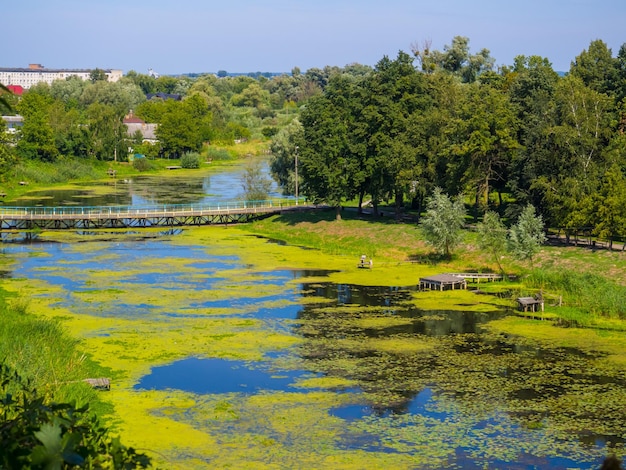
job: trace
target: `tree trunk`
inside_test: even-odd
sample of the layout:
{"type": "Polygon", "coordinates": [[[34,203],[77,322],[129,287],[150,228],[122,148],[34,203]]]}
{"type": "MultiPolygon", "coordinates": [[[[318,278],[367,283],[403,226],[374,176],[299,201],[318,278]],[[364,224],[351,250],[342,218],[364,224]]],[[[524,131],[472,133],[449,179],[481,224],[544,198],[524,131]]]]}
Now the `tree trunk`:
{"type": "Polygon", "coordinates": [[[336,206],[336,219],[337,221],[341,221],[342,220],[341,213],[341,209],[342,209],[340,205],[336,206]]]}
{"type": "Polygon", "coordinates": [[[358,210],[357,212],[360,216],[363,212],[362,203],[363,203],[364,195],[364,190],[361,190],[359,194],[358,210]]]}
{"type": "Polygon", "coordinates": [[[403,195],[402,191],[396,189],[395,194],[395,212],[396,220],[399,220],[401,216],[401,211],[403,203],[403,195]]]}

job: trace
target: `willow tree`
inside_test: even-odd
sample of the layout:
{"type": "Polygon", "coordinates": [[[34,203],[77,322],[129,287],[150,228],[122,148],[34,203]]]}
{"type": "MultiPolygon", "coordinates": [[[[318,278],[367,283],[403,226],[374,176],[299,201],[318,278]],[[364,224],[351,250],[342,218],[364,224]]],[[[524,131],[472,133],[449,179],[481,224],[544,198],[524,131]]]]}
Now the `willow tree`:
{"type": "Polygon", "coordinates": [[[536,214],[534,206],[528,204],[523,210],[516,223],[510,228],[508,242],[510,250],[517,259],[524,260],[529,260],[532,266],[534,257],[539,251],[546,238],[544,232],[544,224],[541,216],[536,214]]]}
{"type": "Polygon", "coordinates": [[[464,225],[466,212],[461,196],[452,198],[446,194],[439,188],[435,188],[432,196],[427,200],[426,207],[426,212],[420,221],[420,226],[425,239],[428,243],[434,247],[436,251],[445,257],[450,258],[452,250],[462,241],[463,235],[462,230],[464,225]]]}

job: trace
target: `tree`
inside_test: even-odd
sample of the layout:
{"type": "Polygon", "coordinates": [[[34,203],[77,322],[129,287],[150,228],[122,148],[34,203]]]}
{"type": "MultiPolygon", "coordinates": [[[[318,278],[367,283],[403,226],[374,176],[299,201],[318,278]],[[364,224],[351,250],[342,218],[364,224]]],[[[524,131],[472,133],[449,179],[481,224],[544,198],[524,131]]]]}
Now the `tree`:
{"type": "Polygon", "coordinates": [[[140,87],[129,81],[122,81],[113,83],[105,81],[97,81],[86,86],[80,98],[80,102],[82,106],[86,107],[93,103],[106,104],[115,107],[116,111],[121,114],[127,113],[131,110],[136,109],[138,105],[146,100],[145,96],[140,87]]]}
{"type": "Polygon", "coordinates": [[[518,219],[516,224],[511,227],[508,240],[509,248],[512,253],[517,259],[524,260],[530,260],[532,266],[534,255],[539,252],[541,246],[546,240],[543,221],[541,215],[536,215],[534,205],[528,204],[523,210],[518,219]]]}
{"type": "Polygon", "coordinates": [[[280,130],[273,138],[270,147],[271,152],[270,169],[272,175],[282,189],[283,194],[288,195],[295,194],[295,156],[299,149],[298,145],[302,139],[303,135],[303,129],[300,121],[296,118],[288,125],[280,130]]]}
{"type": "Polygon", "coordinates": [[[425,90],[425,77],[414,69],[412,57],[401,51],[395,61],[385,57],[377,63],[374,71],[368,75],[364,81],[360,95],[355,95],[354,100],[360,100],[363,104],[353,111],[358,117],[355,121],[353,135],[359,138],[354,143],[365,147],[366,163],[363,180],[367,182],[367,189],[372,197],[375,213],[378,204],[383,197],[393,197],[397,216],[399,216],[405,194],[410,194],[412,185],[421,178],[424,171],[423,160],[419,159],[417,144],[421,135],[418,117],[430,103],[425,90]]]}
{"type": "Polygon", "coordinates": [[[520,124],[518,140],[522,148],[512,155],[510,176],[507,185],[518,201],[523,205],[529,202],[539,207],[545,195],[545,186],[537,185],[537,179],[545,175],[560,174],[560,159],[554,157],[557,155],[556,144],[550,130],[556,125],[556,107],[555,92],[559,77],[548,60],[539,56],[516,56],[513,71],[506,76],[508,82],[510,82],[509,90],[511,102],[518,111],[517,116],[520,124]]]}
{"type": "Polygon", "coordinates": [[[244,199],[247,201],[262,201],[267,199],[271,188],[271,180],[263,173],[261,164],[258,161],[247,164],[241,181],[244,194],[244,199]]]}
{"type": "Polygon", "coordinates": [[[353,99],[354,90],[352,78],[340,75],[334,75],[324,93],[311,99],[301,115],[304,137],[299,148],[299,167],[302,171],[303,192],[315,201],[323,201],[336,209],[336,219],[341,219],[340,211],[343,201],[357,194],[362,184],[363,178],[361,162],[363,147],[355,146],[358,133],[353,132],[358,114],[354,112],[353,106],[359,102],[353,99]]]}
{"type": "Polygon", "coordinates": [[[474,84],[465,86],[465,93],[458,102],[458,111],[455,119],[449,121],[456,140],[450,148],[451,158],[448,169],[454,171],[453,178],[462,181],[475,192],[477,205],[487,209],[489,205],[489,198],[492,185],[500,183],[500,188],[508,178],[509,166],[513,155],[520,147],[517,138],[518,122],[508,97],[502,92],[488,85],[474,84]]]}
{"type": "Polygon", "coordinates": [[[500,261],[501,256],[506,252],[507,242],[507,230],[497,213],[493,211],[489,211],[485,213],[482,222],[477,225],[478,237],[478,243],[479,247],[490,254],[498,265],[500,272],[504,274],[504,271],[500,261]]]}
{"type": "Polygon", "coordinates": [[[626,178],[621,169],[616,163],[607,170],[604,176],[602,184],[598,192],[593,195],[594,203],[593,207],[594,233],[599,237],[609,240],[609,249],[612,249],[613,240],[617,237],[626,235],[626,178]]]}
{"type": "Polygon", "coordinates": [[[3,115],[6,111],[11,111],[11,106],[8,99],[12,94],[8,88],[4,85],[0,83],[0,111],[3,115]]]}
{"type": "Polygon", "coordinates": [[[188,105],[186,102],[167,100],[161,104],[164,110],[160,117],[156,131],[157,136],[161,144],[164,153],[170,158],[180,158],[185,152],[196,152],[200,151],[205,134],[202,127],[204,122],[197,113],[198,109],[196,100],[192,100],[188,105]]]}
{"type": "Polygon", "coordinates": [[[581,52],[571,64],[570,70],[570,74],[581,79],[586,86],[598,92],[603,93],[610,94],[615,91],[615,87],[618,83],[618,62],[613,58],[611,49],[602,40],[594,40],[590,44],[588,49],[581,52]]]}
{"type": "Polygon", "coordinates": [[[430,41],[425,41],[422,45],[416,44],[412,44],[412,52],[417,58],[423,72],[432,73],[438,70],[444,70],[457,76],[465,83],[472,83],[484,72],[492,69],[495,61],[490,55],[490,51],[483,48],[478,54],[470,55],[469,44],[469,38],[461,36],[455,36],[452,40],[451,45],[445,45],[443,51],[432,50],[430,41]]]}
{"type": "Polygon", "coordinates": [[[94,83],[98,81],[107,81],[108,79],[106,73],[102,70],[98,68],[95,69],[93,69],[90,73],[90,80],[93,84],[94,83]]]}
{"type": "Polygon", "coordinates": [[[0,176],[4,176],[11,168],[15,161],[15,156],[13,144],[11,136],[6,130],[7,126],[4,120],[0,119],[0,176]]]}
{"type": "Polygon", "coordinates": [[[50,162],[55,161],[58,156],[58,152],[55,142],[54,133],[49,121],[49,117],[48,113],[52,105],[53,101],[49,94],[43,94],[36,92],[30,91],[23,96],[17,107],[18,112],[24,117],[24,123],[21,132],[21,137],[18,142],[16,147],[16,151],[19,156],[29,159],[36,159],[50,162]]]}
{"type": "Polygon", "coordinates": [[[420,221],[420,226],[427,242],[435,248],[438,253],[442,254],[445,258],[450,258],[452,249],[458,245],[462,239],[462,230],[464,223],[466,212],[462,199],[460,195],[455,198],[451,198],[446,194],[444,194],[440,188],[436,187],[431,198],[429,198],[426,204],[426,212],[420,221]]]}
{"type": "Polygon", "coordinates": [[[117,154],[121,154],[127,151],[125,143],[126,131],[126,127],[122,121],[122,116],[116,113],[116,110],[112,106],[98,103],[93,103],[88,108],[86,112],[88,119],[88,126],[90,138],[88,145],[88,154],[100,160],[113,160],[117,154]]]}

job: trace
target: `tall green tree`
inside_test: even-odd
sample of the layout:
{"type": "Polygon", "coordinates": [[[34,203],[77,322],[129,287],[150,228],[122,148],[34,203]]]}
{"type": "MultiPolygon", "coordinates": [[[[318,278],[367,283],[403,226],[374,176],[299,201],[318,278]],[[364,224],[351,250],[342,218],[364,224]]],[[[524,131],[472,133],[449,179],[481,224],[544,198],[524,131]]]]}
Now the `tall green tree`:
{"type": "Polygon", "coordinates": [[[50,124],[49,111],[54,101],[49,94],[45,94],[34,91],[28,91],[22,98],[17,107],[18,112],[24,117],[24,123],[20,133],[21,135],[16,147],[17,154],[23,158],[40,160],[50,162],[55,161],[59,154],[58,150],[55,144],[54,132],[50,124]]]}
{"type": "Polygon", "coordinates": [[[472,83],[483,73],[493,69],[495,61],[491,56],[489,50],[484,48],[480,50],[477,54],[471,54],[469,46],[469,38],[462,36],[455,36],[450,45],[445,45],[443,51],[433,50],[429,41],[424,42],[422,45],[415,43],[412,47],[413,54],[417,57],[421,70],[427,73],[432,73],[438,70],[442,70],[457,76],[465,83],[472,83]]]}
{"type": "Polygon", "coordinates": [[[356,115],[350,107],[355,103],[352,99],[353,88],[351,79],[336,74],[331,80],[324,93],[311,99],[301,115],[304,135],[299,154],[300,167],[302,171],[303,193],[314,201],[325,202],[336,209],[336,219],[341,219],[341,207],[344,201],[357,194],[364,178],[360,161],[364,147],[355,144],[354,132],[356,115]]]}
{"type": "Polygon", "coordinates": [[[618,62],[613,58],[611,50],[606,43],[598,39],[591,42],[588,48],[580,53],[571,64],[570,69],[570,74],[581,79],[586,86],[600,93],[613,94],[616,90],[615,88],[618,83],[618,62]]]}
{"type": "Polygon", "coordinates": [[[256,161],[246,165],[241,181],[243,192],[243,196],[246,201],[263,201],[267,199],[271,189],[271,181],[263,171],[262,167],[260,162],[256,161]]]}
{"type": "Polygon", "coordinates": [[[546,238],[544,232],[544,224],[541,216],[536,214],[534,207],[529,204],[524,208],[517,221],[510,229],[508,242],[510,251],[517,259],[524,260],[529,260],[532,267],[534,257],[539,251],[546,238]]]}
{"type": "MultiPolygon", "coordinates": [[[[270,147],[271,154],[270,163],[270,170],[273,177],[275,179],[285,195],[290,195],[295,194],[296,168],[296,158],[299,151],[299,146],[302,142],[303,138],[303,128],[298,118],[296,118],[288,125],[280,130],[273,138],[270,147]]],[[[298,175],[299,180],[301,175],[298,175]]]]}
{"type": "Polygon", "coordinates": [[[484,216],[482,222],[477,225],[478,239],[478,244],[481,249],[489,253],[497,264],[501,273],[504,274],[504,270],[501,263],[501,258],[506,251],[507,245],[507,229],[501,220],[499,214],[493,211],[487,211],[484,216]]]}
{"type": "Polygon", "coordinates": [[[179,158],[184,154],[188,152],[196,152],[201,150],[204,135],[202,129],[202,121],[195,118],[193,112],[194,106],[189,106],[184,102],[169,100],[164,102],[165,112],[161,115],[156,132],[164,153],[169,158],[179,158]]]}
{"type": "Polygon", "coordinates": [[[16,160],[15,156],[14,143],[10,135],[7,131],[7,126],[4,120],[0,119],[0,180],[4,180],[4,176],[7,174],[14,164],[16,160]]]}
{"type": "Polygon", "coordinates": [[[442,192],[441,188],[435,188],[432,195],[428,200],[426,206],[426,213],[421,219],[419,224],[426,241],[435,248],[435,250],[446,258],[450,258],[452,251],[461,241],[463,237],[462,231],[465,221],[466,210],[461,195],[453,198],[442,192]]]}
{"type": "Polygon", "coordinates": [[[88,120],[89,141],[88,146],[88,151],[89,155],[99,160],[111,161],[115,159],[117,155],[125,155],[127,150],[126,139],[126,128],[123,124],[122,117],[113,106],[97,103],[93,103],[87,109],[86,113],[88,120]]]}
{"type": "Polygon", "coordinates": [[[594,234],[601,238],[609,240],[609,248],[612,249],[614,239],[618,237],[626,237],[626,177],[620,165],[614,164],[606,172],[598,192],[593,194],[593,204],[592,219],[594,223],[594,234]]]}
{"type": "Polygon", "coordinates": [[[538,179],[546,175],[559,174],[561,165],[556,144],[550,130],[557,124],[556,101],[556,89],[559,78],[548,59],[538,56],[516,56],[513,70],[506,76],[511,101],[517,112],[517,117],[520,124],[518,138],[521,150],[512,154],[511,170],[507,183],[508,187],[520,204],[532,203],[541,208],[547,190],[545,184],[537,185],[538,179]]]}
{"type": "Polygon", "coordinates": [[[459,100],[456,118],[448,122],[454,129],[450,131],[455,134],[455,141],[449,149],[450,155],[449,169],[453,172],[450,176],[461,181],[466,185],[465,189],[475,194],[477,206],[482,206],[484,210],[488,210],[490,193],[494,185],[498,185],[502,191],[504,182],[508,180],[511,161],[514,154],[520,147],[517,137],[519,124],[507,95],[501,91],[488,85],[474,84],[467,86],[463,97],[459,100]]]}
{"type": "Polygon", "coordinates": [[[422,163],[418,157],[418,149],[416,145],[420,130],[419,121],[414,118],[430,105],[429,98],[425,91],[425,77],[414,69],[412,57],[400,50],[395,61],[385,57],[377,63],[373,73],[368,75],[362,88],[364,92],[360,98],[364,105],[354,131],[360,145],[365,145],[368,162],[365,174],[370,174],[368,190],[375,208],[382,198],[388,195],[393,198],[397,216],[403,204],[404,196],[410,193],[413,184],[420,179],[424,170],[422,163]]]}

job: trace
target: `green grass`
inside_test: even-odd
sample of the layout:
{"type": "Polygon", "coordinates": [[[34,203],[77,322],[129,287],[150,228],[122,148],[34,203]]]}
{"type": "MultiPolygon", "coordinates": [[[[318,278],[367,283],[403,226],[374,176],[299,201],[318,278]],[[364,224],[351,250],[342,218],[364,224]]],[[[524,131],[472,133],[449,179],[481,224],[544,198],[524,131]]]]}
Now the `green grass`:
{"type": "Polygon", "coordinates": [[[534,269],[526,279],[526,284],[531,287],[539,289],[544,289],[562,296],[565,306],[583,310],[594,316],[613,318],[626,319],[626,287],[618,285],[603,276],[587,272],[577,272],[569,270],[534,269]]]}
{"type": "MultiPolygon", "coordinates": [[[[593,252],[584,248],[546,247],[537,256],[535,269],[506,256],[501,260],[506,273],[517,274],[517,281],[512,283],[497,283],[481,286],[482,290],[503,289],[513,299],[519,296],[533,295],[541,290],[546,300],[546,315],[559,318],[564,324],[615,329],[626,329],[626,285],[622,285],[626,278],[626,254],[606,251],[593,252]]],[[[466,231],[463,242],[455,251],[451,260],[444,260],[434,256],[432,249],[425,244],[416,225],[409,223],[397,223],[391,218],[361,218],[353,211],[343,210],[341,221],[334,221],[334,210],[311,213],[283,214],[250,224],[246,229],[260,235],[298,245],[317,249],[328,254],[357,256],[364,253],[376,258],[375,265],[380,260],[384,261],[428,263],[441,272],[499,272],[494,259],[476,248],[477,236],[476,232],[466,231]]]]}
{"type": "Polygon", "coordinates": [[[0,301],[0,361],[17,371],[23,378],[28,379],[33,387],[48,400],[59,402],[75,402],[80,405],[89,403],[92,409],[107,412],[108,408],[98,399],[97,392],[81,381],[86,378],[107,376],[108,371],[91,361],[79,348],[79,343],[64,330],[57,321],[37,317],[28,312],[28,302],[21,298],[7,298],[3,292],[0,301]]]}

